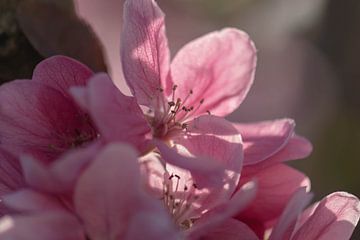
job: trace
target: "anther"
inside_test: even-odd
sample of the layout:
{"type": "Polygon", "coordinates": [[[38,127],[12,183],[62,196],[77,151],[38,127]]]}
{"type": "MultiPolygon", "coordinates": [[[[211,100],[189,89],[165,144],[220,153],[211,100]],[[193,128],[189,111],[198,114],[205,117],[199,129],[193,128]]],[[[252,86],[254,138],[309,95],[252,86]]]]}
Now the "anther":
{"type": "Polygon", "coordinates": [[[204,102],[204,98],[200,100],[200,104],[203,104],[204,102]]]}
{"type": "Polygon", "coordinates": [[[205,111],[209,114],[207,115],[211,115],[211,112],[209,110],[205,111]]]}

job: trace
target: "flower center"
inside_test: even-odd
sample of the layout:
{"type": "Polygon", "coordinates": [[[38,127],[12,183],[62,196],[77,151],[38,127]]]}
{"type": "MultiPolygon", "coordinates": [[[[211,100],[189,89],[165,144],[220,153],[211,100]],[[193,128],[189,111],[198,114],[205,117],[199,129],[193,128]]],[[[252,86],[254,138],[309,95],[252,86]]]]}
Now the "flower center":
{"type": "MultiPolygon", "coordinates": [[[[172,90],[171,99],[165,104],[163,113],[161,113],[160,117],[155,116],[152,124],[154,131],[154,135],[157,137],[162,137],[166,136],[169,132],[174,131],[182,131],[187,129],[187,125],[186,121],[199,110],[200,106],[204,103],[204,98],[200,100],[196,106],[190,105],[187,104],[188,100],[194,94],[193,90],[190,90],[184,99],[179,98],[181,97],[176,97],[176,91],[179,85],[173,85],[172,90]]],[[[160,87],[159,91],[163,91],[160,87]]]]}
{"type": "Polygon", "coordinates": [[[181,229],[186,229],[190,228],[193,224],[195,220],[191,215],[193,210],[193,206],[198,197],[195,193],[197,186],[193,183],[188,186],[181,184],[181,179],[179,175],[173,174],[169,175],[170,174],[166,172],[164,175],[163,190],[163,197],[162,199],[165,206],[168,210],[177,226],[180,226],[181,229]]]}
{"type": "Polygon", "coordinates": [[[82,115],[80,116],[81,120],[81,124],[80,125],[73,128],[70,128],[66,130],[60,134],[57,135],[58,143],[56,144],[49,144],[49,147],[52,152],[62,153],[69,149],[80,147],[95,139],[99,136],[88,115],[82,115]]]}

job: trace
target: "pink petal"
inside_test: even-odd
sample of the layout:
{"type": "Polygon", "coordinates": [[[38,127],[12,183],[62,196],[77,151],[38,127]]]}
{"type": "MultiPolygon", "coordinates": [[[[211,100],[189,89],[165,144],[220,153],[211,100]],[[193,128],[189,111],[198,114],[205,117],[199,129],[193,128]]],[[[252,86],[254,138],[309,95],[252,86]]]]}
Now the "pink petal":
{"type": "Polygon", "coordinates": [[[84,113],[68,98],[61,92],[49,87],[38,81],[16,80],[1,86],[0,91],[0,140],[3,146],[12,153],[18,155],[25,152],[30,154],[46,162],[52,161],[69,148],[83,144],[93,139],[96,135],[95,130],[84,113]]]}
{"type": "Polygon", "coordinates": [[[139,159],[140,165],[140,169],[143,180],[143,184],[147,190],[149,192],[154,196],[158,197],[159,199],[163,196],[164,182],[165,167],[163,163],[160,159],[160,155],[153,151],[148,154],[144,156],[143,156],[139,159]]]}
{"type": "Polygon", "coordinates": [[[228,191],[232,193],[237,184],[241,170],[243,157],[242,140],[240,135],[233,125],[229,122],[222,118],[214,116],[205,115],[195,119],[191,122],[188,125],[186,134],[176,136],[172,139],[175,144],[185,147],[191,156],[206,158],[210,159],[224,168],[231,171],[228,172],[226,181],[230,184],[228,191]]]}
{"type": "Polygon", "coordinates": [[[20,163],[19,163],[18,159],[6,151],[0,148],[0,196],[1,196],[11,191],[17,190],[25,185],[20,163]]]}
{"type": "Polygon", "coordinates": [[[238,129],[243,139],[244,145],[244,165],[250,165],[258,163],[270,157],[285,147],[285,146],[293,135],[294,131],[295,124],[293,120],[289,119],[279,119],[279,120],[259,122],[255,123],[241,124],[238,123],[233,125],[238,129]]]}
{"type": "Polygon", "coordinates": [[[54,177],[61,187],[61,190],[65,192],[69,191],[73,191],[77,180],[81,174],[81,173],[90,163],[94,158],[101,148],[103,144],[100,142],[94,142],[94,143],[84,148],[78,148],[69,151],[64,154],[51,165],[50,170],[53,177],[54,177]]]}
{"type": "Polygon", "coordinates": [[[91,70],[86,66],[74,59],[68,57],[62,56],[54,56],[44,60],[37,65],[33,73],[33,77],[31,78],[35,81],[38,81],[51,87],[61,92],[66,96],[70,98],[69,93],[69,88],[73,86],[81,86],[86,85],[87,81],[93,74],[91,70]]]}
{"type": "Polygon", "coordinates": [[[25,213],[34,212],[49,211],[60,210],[64,209],[58,199],[51,195],[47,195],[28,189],[24,189],[5,196],[3,198],[5,205],[11,208],[20,212],[27,212],[25,213]]]}
{"type": "Polygon", "coordinates": [[[191,111],[194,117],[202,114],[209,110],[213,114],[221,116],[225,116],[233,111],[241,104],[253,82],[256,63],[256,50],[254,45],[247,34],[237,29],[225,29],[218,32],[214,32],[206,35],[189,43],[180,50],[175,57],[171,66],[172,78],[174,82],[179,87],[176,91],[176,98],[180,98],[184,100],[191,90],[193,92],[186,102],[187,106],[197,108],[203,98],[204,100],[197,111],[191,111]]]}
{"type": "Polygon", "coordinates": [[[55,193],[62,192],[63,189],[61,185],[53,175],[50,170],[49,167],[40,161],[30,156],[24,156],[20,158],[23,171],[24,177],[28,186],[29,186],[35,189],[47,192],[55,193]]]}
{"type": "MultiPolygon", "coordinates": [[[[97,157],[87,170],[83,173],[78,182],[75,192],[75,204],[77,211],[83,222],[91,239],[123,239],[126,235],[128,230],[132,228],[131,225],[132,220],[136,222],[133,218],[138,212],[147,212],[151,213],[151,208],[155,215],[156,211],[163,222],[170,216],[162,214],[160,210],[164,210],[159,200],[151,198],[144,194],[141,194],[141,183],[139,166],[137,160],[137,154],[132,147],[120,144],[113,144],[106,147],[97,157]]],[[[143,226],[147,231],[151,231],[152,224],[151,222],[147,225],[143,226]]]]}
{"type": "Polygon", "coordinates": [[[301,228],[304,223],[311,217],[318,206],[320,202],[315,202],[310,206],[305,209],[299,217],[298,221],[295,228],[294,232],[297,232],[298,229],[301,228]]]}
{"type": "Polygon", "coordinates": [[[235,194],[229,201],[217,206],[206,213],[202,216],[188,232],[188,235],[192,238],[196,238],[201,236],[205,234],[215,227],[222,224],[237,213],[242,211],[254,198],[256,195],[256,191],[257,187],[255,182],[249,182],[242,187],[240,191],[235,194]]]}
{"type": "Polygon", "coordinates": [[[296,135],[291,138],[286,146],[280,151],[274,155],[270,158],[268,160],[269,163],[278,163],[286,161],[300,159],[308,157],[311,153],[313,148],[311,142],[305,138],[296,135]]]}
{"type": "MultiPolygon", "coordinates": [[[[256,179],[258,184],[258,189],[256,197],[248,207],[242,212],[238,214],[236,218],[246,223],[248,222],[254,224],[264,225],[266,222],[279,217],[285,208],[288,202],[296,191],[301,187],[310,188],[310,181],[304,174],[292,168],[282,164],[278,164],[267,168],[254,175],[249,175],[245,177],[241,177],[239,187],[246,183],[252,179],[256,179]]],[[[247,171],[245,167],[243,171],[247,171]]]]}
{"type": "MultiPolygon", "coordinates": [[[[157,202],[149,201],[155,203],[152,207],[150,203],[148,206],[148,202],[145,210],[143,209],[135,212],[131,220],[129,228],[127,230],[127,234],[125,239],[130,240],[143,240],[146,235],[146,239],[155,240],[159,240],[163,239],[170,240],[176,240],[183,239],[180,232],[175,227],[164,207],[157,202]],[[141,226],[141,228],[138,227],[141,226]]],[[[144,196],[146,200],[148,198],[144,196]]]]}
{"type": "Polygon", "coordinates": [[[210,231],[209,233],[204,236],[205,239],[210,240],[258,240],[258,238],[247,225],[237,220],[233,219],[228,219],[222,224],[211,230],[210,231]]]}
{"type": "MultiPolygon", "coordinates": [[[[0,148],[0,197],[1,199],[4,195],[21,188],[25,185],[24,179],[22,174],[21,167],[19,162],[16,158],[6,151],[0,148]]],[[[1,202],[0,207],[0,216],[10,213],[9,209],[1,202]]]]}
{"type": "Polygon", "coordinates": [[[252,165],[243,166],[242,176],[250,176],[267,168],[273,165],[276,165],[282,162],[292,160],[304,158],[310,155],[312,151],[312,144],[306,139],[302,137],[296,135],[291,138],[286,146],[278,152],[269,158],[262,161],[262,162],[252,165]]]}
{"type": "Polygon", "coordinates": [[[41,214],[26,216],[20,216],[12,217],[8,216],[4,217],[0,220],[0,239],[32,240],[85,240],[84,232],[83,232],[80,224],[75,217],[64,212],[47,212],[41,214]]]}
{"type": "Polygon", "coordinates": [[[190,171],[194,179],[194,181],[199,188],[203,188],[211,186],[222,186],[223,181],[225,172],[225,168],[213,160],[209,158],[203,157],[190,157],[179,154],[179,150],[175,150],[174,148],[170,148],[164,143],[160,141],[155,141],[155,144],[160,151],[161,155],[165,162],[173,165],[190,171]]]}
{"type": "Polygon", "coordinates": [[[241,136],[231,123],[219,117],[206,115],[195,119],[188,124],[186,133],[175,136],[171,139],[175,145],[175,149],[170,149],[163,143],[156,144],[160,151],[161,155],[166,162],[181,168],[188,170],[187,176],[184,176],[179,169],[175,173],[183,179],[181,180],[190,178],[196,185],[199,189],[205,188],[209,191],[200,194],[199,202],[201,202],[201,207],[199,210],[209,209],[221,201],[228,200],[233,193],[238,183],[242,164],[242,143],[241,136]]]}
{"type": "Polygon", "coordinates": [[[87,91],[88,90],[84,87],[80,86],[70,87],[69,91],[72,97],[78,105],[80,107],[81,107],[83,111],[89,112],[88,105],[89,105],[89,101],[87,91]]]}
{"type": "Polygon", "coordinates": [[[300,228],[296,233],[292,239],[293,240],[307,239],[308,240],[345,240],[350,239],[353,231],[359,221],[360,213],[360,203],[358,198],[348,193],[342,192],[336,192],[324,198],[317,206],[314,212],[300,228]]]}
{"type": "Polygon", "coordinates": [[[146,106],[158,108],[162,106],[157,105],[163,101],[163,94],[161,89],[164,87],[171,87],[166,82],[168,78],[169,68],[169,52],[165,30],[164,15],[154,0],[127,0],[124,6],[124,24],[121,42],[121,57],[124,75],[127,82],[133,94],[137,99],[138,103],[146,106]]]}
{"type": "Polygon", "coordinates": [[[112,82],[108,75],[104,74],[98,74],[91,79],[88,88],[89,108],[94,121],[97,126],[102,137],[107,141],[125,141],[134,145],[140,150],[143,151],[147,146],[146,138],[149,133],[150,135],[150,128],[145,118],[134,97],[129,97],[122,94],[112,82]]]}
{"type": "Polygon", "coordinates": [[[288,203],[283,213],[279,219],[276,225],[273,229],[271,234],[269,240],[287,240],[291,239],[298,217],[301,213],[304,208],[310,201],[312,197],[312,194],[308,193],[305,188],[301,188],[294,194],[292,198],[288,203]]]}

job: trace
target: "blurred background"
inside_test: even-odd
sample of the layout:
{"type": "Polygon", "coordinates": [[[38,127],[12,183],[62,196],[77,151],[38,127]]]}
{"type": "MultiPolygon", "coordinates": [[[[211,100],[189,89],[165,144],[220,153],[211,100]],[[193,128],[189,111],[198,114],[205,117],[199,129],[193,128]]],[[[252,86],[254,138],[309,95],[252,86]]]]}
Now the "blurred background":
{"type": "MultiPolygon", "coordinates": [[[[359,170],[360,166],[360,1],[355,0],[171,0],[158,0],[159,5],[167,15],[167,32],[173,57],[179,48],[189,41],[206,33],[229,26],[240,28],[249,33],[258,48],[258,65],[255,83],[247,98],[240,108],[228,118],[233,121],[241,122],[265,120],[286,117],[294,118],[297,123],[297,132],[311,140],[314,146],[314,152],[308,159],[291,163],[295,167],[305,172],[312,180],[312,188],[317,200],[331,192],[339,190],[348,191],[360,196],[359,170]]],[[[69,55],[86,63],[96,71],[109,71],[121,89],[128,92],[123,80],[119,58],[119,45],[122,17],[122,0],[61,0],[0,0],[0,81],[4,82],[19,78],[30,78],[35,65],[45,57],[57,54],[69,55]]],[[[360,239],[359,228],[352,239],[360,239]]]]}

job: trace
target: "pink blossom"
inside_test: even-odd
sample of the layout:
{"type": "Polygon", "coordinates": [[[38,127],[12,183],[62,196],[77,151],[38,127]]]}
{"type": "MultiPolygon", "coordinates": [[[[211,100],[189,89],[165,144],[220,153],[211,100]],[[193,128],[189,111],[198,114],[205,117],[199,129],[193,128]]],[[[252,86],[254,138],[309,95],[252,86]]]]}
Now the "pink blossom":
{"type": "MultiPolygon", "coordinates": [[[[223,168],[226,177],[220,176],[214,171],[213,166],[201,164],[195,168],[193,165],[190,171],[180,167],[172,165],[168,163],[164,164],[159,154],[153,152],[140,158],[141,165],[145,178],[145,184],[151,193],[161,200],[171,216],[174,222],[180,229],[184,230],[188,239],[197,239],[202,236],[207,235],[210,229],[219,228],[227,221],[236,221],[231,219],[231,217],[245,209],[255,196],[256,192],[256,183],[250,181],[243,185],[237,193],[234,193],[234,188],[239,180],[237,174],[223,168]],[[215,184],[203,185],[202,179],[205,175],[205,184],[209,184],[209,181],[215,184]]],[[[255,236],[248,227],[239,228],[239,231],[244,230],[243,234],[248,234],[255,236]]],[[[170,149],[160,145],[159,148],[170,149]]],[[[239,221],[239,225],[246,225],[239,221]]]]}
{"type": "Polygon", "coordinates": [[[16,80],[2,85],[0,89],[0,139],[2,147],[14,154],[18,156],[23,153],[31,154],[44,161],[48,162],[54,159],[67,150],[74,147],[79,146],[96,138],[97,133],[87,114],[78,107],[74,102],[68,92],[69,86],[78,86],[85,85],[89,77],[93,74],[92,71],[82,64],[69,58],[60,56],[56,56],[45,60],[38,64],[34,71],[32,80],[16,80]]]}
{"type": "MultiPolygon", "coordinates": [[[[92,78],[86,88],[73,88],[73,94],[79,104],[89,111],[102,137],[108,141],[122,141],[130,139],[135,142],[142,152],[147,152],[155,147],[141,137],[148,133],[148,139],[158,139],[172,143],[171,148],[178,145],[185,146],[194,146],[191,150],[187,147],[188,153],[183,152],[182,156],[199,157],[207,152],[216,151],[216,147],[212,144],[217,137],[224,142],[235,141],[228,145],[242,144],[241,137],[231,123],[214,116],[223,116],[235,110],[245,97],[253,81],[256,60],[255,47],[247,35],[242,31],[235,29],[227,29],[217,32],[211,33],[188,44],[179,52],[170,65],[170,60],[164,23],[164,14],[153,0],[132,0],[126,2],[124,9],[125,19],[122,43],[121,57],[125,77],[134,97],[130,97],[123,95],[106,75],[102,74],[97,75],[92,78]],[[212,115],[206,116],[209,111],[212,115]]],[[[240,148],[234,147],[232,151],[223,151],[224,157],[230,159],[235,162],[228,165],[236,172],[240,172],[242,164],[242,154],[240,148]]],[[[178,164],[182,164],[182,158],[162,156],[166,159],[178,159],[178,164]]],[[[211,158],[208,153],[208,161],[222,162],[222,160],[211,158]]],[[[168,151],[163,149],[162,154],[177,154],[172,151],[168,151]]],[[[220,152],[214,155],[220,156],[220,152]]]]}
{"type": "MultiPolygon", "coordinates": [[[[108,141],[131,141],[144,153],[154,148],[147,139],[160,139],[174,146],[195,146],[203,148],[203,152],[210,152],[213,147],[206,139],[209,134],[220,137],[226,135],[235,137],[238,144],[244,143],[243,154],[239,154],[237,171],[240,172],[242,163],[244,166],[257,164],[272,157],[273,161],[266,161],[267,166],[286,160],[305,157],[311,150],[310,142],[294,134],[294,120],[286,119],[247,124],[233,124],[238,131],[222,132],[222,128],[230,129],[232,124],[223,119],[210,120],[216,116],[225,116],[237,108],[245,97],[253,81],[256,62],[256,49],[246,33],[236,29],[226,29],[208,34],[189,43],[178,52],[171,64],[164,24],[164,14],[153,0],[130,0],[125,3],[121,58],[125,77],[134,97],[124,96],[106,74],[95,75],[86,87],[72,89],[73,95],[79,104],[90,113],[102,137],[108,141]],[[198,145],[190,139],[200,139],[188,136],[204,135],[198,145]],[[202,132],[191,133],[196,129],[203,129],[202,132]],[[199,124],[208,126],[198,128],[199,124]],[[244,140],[237,135],[239,131],[244,140]],[[215,126],[210,125],[216,122],[215,126]]],[[[193,147],[190,153],[194,156],[197,149],[193,147]]],[[[232,152],[223,152],[230,156],[232,152]]]]}
{"type": "Polygon", "coordinates": [[[319,202],[302,212],[303,208],[308,204],[311,199],[311,194],[307,193],[304,189],[300,189],[295,193],[293,197],[289,202],[280,219],[272,230],[269,240],[298,240],[302,239],[317,240],[321,240],[325,239],[334,240],[350,239],[352,233],[359,220],[360,214],[360,203],[358,198],[348,193],[342,192],[336,192],[329,195],[319,202]]]}

